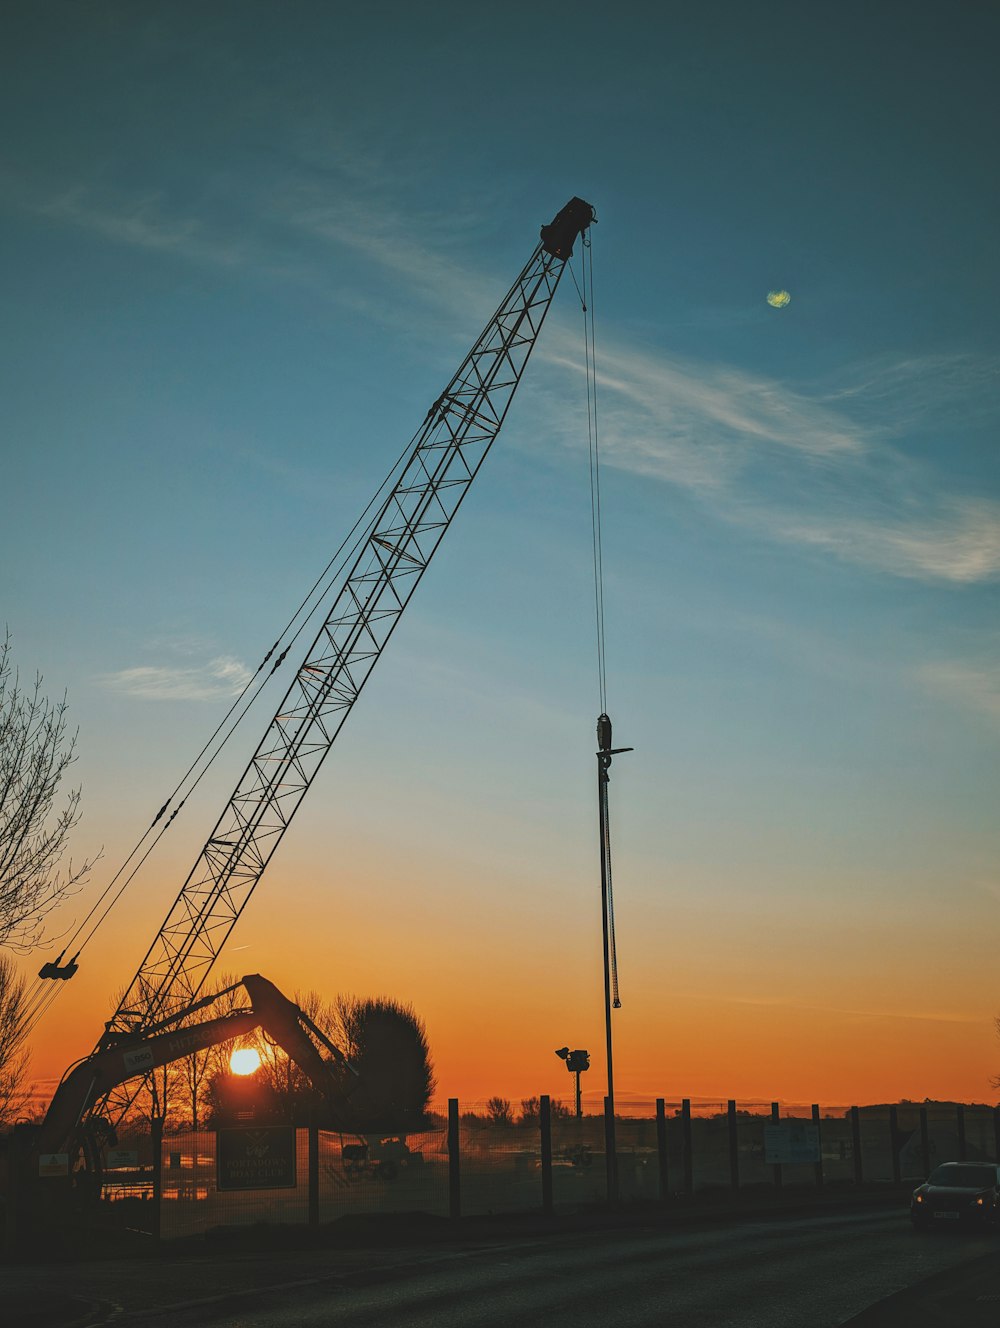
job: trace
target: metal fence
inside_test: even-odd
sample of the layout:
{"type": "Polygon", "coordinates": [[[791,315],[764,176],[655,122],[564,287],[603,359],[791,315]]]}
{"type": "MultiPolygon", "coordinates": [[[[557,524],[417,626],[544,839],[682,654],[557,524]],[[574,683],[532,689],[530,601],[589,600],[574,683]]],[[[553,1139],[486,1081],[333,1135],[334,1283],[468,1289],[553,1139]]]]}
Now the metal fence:
{"type": "Polygon", "coordinates": [[[352,1215],[420,1212],[438,1216],[566,1211],[618,1199],[625,1202],[686,1200],[709,1192],[923,1180],[940,1160],[992,1159],[1000,1157],[1000,1107],[928,1103],[828,1110],[818,1106],[657,1099],[653,1115],[622,1117],[554,1114],[548,1098],[542,1097],[537,1115],[516,1124],[449,1101],[448,1117],[422,1133],[403,1136],[343,1135],[318,1128],[273,1127],[123,1136],[108,1155],[103,1188],[104,1205],[125,1223],[169,1239],[221,1228],[254,1224],[320,1224],[352,1215]]]}

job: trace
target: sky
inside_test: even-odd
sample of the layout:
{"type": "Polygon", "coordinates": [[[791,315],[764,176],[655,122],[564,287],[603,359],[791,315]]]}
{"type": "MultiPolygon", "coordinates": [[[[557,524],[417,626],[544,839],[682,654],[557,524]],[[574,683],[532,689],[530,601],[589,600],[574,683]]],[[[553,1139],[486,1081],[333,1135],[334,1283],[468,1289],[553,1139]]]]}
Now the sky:
{"type": "MultiPolygon", "coordinates": [[[[933,1098],[996,1101],[999,1008],[1000,514],[997,135],[1000,14],[987,2],[728,3],[712,0],[541,8],[523,3],[64,3],[12,0],[0,18],[3,479],[0,501],[0,604],[21,672],[69,699],[83,809],[73,857],[104,854],[87,887],[52,920],[55,933],[82,918],[340,542],[535,247],[539,228],[574,194],[592,203],[609,712],[616,727],[611,806],[622,1008],[614,1017],[618,1101],[671,1097],[837,1103],[933,1098]]],[[[571,1095],[556,1046],[590,1049],[589,1100],[603,1094],[603,1007],[594,753],[598,709],[582,314],[571,281],[562,285],[499,440],[221,958],[222,972],[262,972],[287,992],[379,994],[410,1002],[426,1023],[442,1097],[571,1095]]],[[[272,712],[255,712],[81,958],[81,969],[35,1031],[32,1073],[43,1087],[92,1046],[157,930],[272,712]]]]}

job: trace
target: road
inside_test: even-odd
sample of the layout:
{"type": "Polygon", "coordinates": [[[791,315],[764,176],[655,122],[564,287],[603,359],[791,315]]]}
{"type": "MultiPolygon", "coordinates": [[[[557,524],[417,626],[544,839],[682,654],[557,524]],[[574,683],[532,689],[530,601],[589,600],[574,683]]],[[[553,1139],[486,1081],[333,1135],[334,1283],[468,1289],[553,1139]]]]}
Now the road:
{"type": "Polygon", "coordinates": [[[799,1218],[732,1222],[692,1229],[660,1226],[547,1236],[452,1250],[351,1254],[335,1250],[229,1256],[212,1261],[77,1267],[75,1289],[93,1306],[89,1325],[149,1324],[154,1328],[310,1328],[508,1328],[512,1323],[545,1324],[547,1328],[641,1328],[674,1324],[695,1328],[835,1328],[874,1303],[929,1276],[1000,1249],[1000,1235],[945,1232],[922,1237],[911,1232],[906,1215],[895,1209],[799,1218]]]}

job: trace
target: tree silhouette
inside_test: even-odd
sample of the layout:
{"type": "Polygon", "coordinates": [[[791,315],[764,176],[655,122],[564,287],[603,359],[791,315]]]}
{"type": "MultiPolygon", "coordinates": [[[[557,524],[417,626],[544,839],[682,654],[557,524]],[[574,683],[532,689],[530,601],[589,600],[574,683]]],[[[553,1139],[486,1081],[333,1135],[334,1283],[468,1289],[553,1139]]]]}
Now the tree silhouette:
{"type": "Polygon", "coordinates": [[[80,789],[71,790],[61,812],[52,812],[62,778],[74,758],[75,735],[67,736],[67,701],[51,702],[42,693],[40,675],[30,690],[22,690],[18,674],[12,670],[9,635],[0,645],[0,946],[27,953],[41,941],[47,915],[83,882],[93,863],[85,862],[75,870],[71,862],[63,873],[58,870],[68,844],[69,835],[79,820],[80,789]]]}
{"type": "Polygon", "coordinates": [[[29,1055],[23,1046],[28,1011],[24,979],[19,976],[11,958],[0,953],[0,1124],[6,1124],[22,1112],[26,1104],[24,1085],[29,1055]]]}
{"type": "Polygon", "coordinates": [[[487,1116],[491,1123],[498,1125],[512,1125],[514,1120],[512,1105],[509,1100],[499,1096],[494,1096],[487,1101],[487,1116]]]}
{"type": "Polygon", "coordinates": [[[386,997],[360,999],[348,995],[337,999],[338,1042],[357,1077],[354,1084],[346,1083],[355,1127],[360,1133],[398,1133],[424,1128],[426,1121],[426,1110],[436,1085],[425,1027],[410,1006],[386,997]]]}

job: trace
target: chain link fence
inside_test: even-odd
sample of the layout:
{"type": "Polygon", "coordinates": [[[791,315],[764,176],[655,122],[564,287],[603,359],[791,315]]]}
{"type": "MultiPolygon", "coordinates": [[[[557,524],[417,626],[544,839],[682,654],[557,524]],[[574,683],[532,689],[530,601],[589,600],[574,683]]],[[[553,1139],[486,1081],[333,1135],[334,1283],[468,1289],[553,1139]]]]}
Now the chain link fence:
{"type": "Polygon", "coordinates": [[[942,1160],[995,1160],[1000,1152],[1000,1107],[937,1103],[853,1107],[730,1101],[656,1100],[654,1111],[628,1116],[574,1115],[542,1096],[518,1119],[495,1104],[449,1102],[449,1117],[431,1118],[425,1131],[403,1135],[345,1135],[314,1127],[268,1126],[170,1133],[126,1131],[106,1153],[101,1205],[121,1224],[167,1239],[249,1224],[318,1224],[358,1215],[418,1212],[440,1217],[541,1211],[564,1212],[610,1201],[656,1202],[726,1191],[867,1183],[920,1182],[942,1160]]]}

